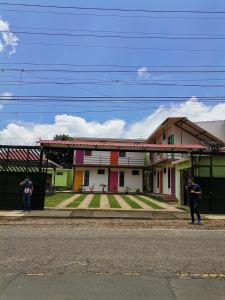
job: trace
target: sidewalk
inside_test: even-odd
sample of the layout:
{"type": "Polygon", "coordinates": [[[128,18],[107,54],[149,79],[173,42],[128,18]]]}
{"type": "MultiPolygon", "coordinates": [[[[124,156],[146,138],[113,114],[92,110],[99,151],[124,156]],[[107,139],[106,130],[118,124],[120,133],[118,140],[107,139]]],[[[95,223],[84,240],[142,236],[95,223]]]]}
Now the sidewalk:
{"type": "MultiPolygon", "coordinates": [[[[191,215],[187,212],[158,211],[141,211],[137,209],[128,210],[112,209],[86,209],[54,209],[36,210],[29,212],[31,213],[16,210],[10,211],[0,211],[0,218],[29,218],[61,218],[65,219],[74,218],[110,218],[133,219],[142,219],[177,220],[189,220],[191,215]]],[[[202,214],[203,220],[225,220],[225,215],[211,214],[202,214]]]]}

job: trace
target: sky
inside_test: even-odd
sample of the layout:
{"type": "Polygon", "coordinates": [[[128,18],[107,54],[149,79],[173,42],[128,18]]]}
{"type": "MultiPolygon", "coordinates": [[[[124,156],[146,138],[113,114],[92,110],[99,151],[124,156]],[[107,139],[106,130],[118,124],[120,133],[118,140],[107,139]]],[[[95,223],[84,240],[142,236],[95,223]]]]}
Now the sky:
{"type": "Polygon", "coordinates": [[[132,0],[114,1],[49,0],[41,1],[14,0],[6,2],[10,5],[0,4],[0,139],[21,139],[53,138],[55,134],[68,134],[74,136],[128,138],[145,138],[168,116],[185,116],[193,121],[216,120],[225,119],[225,99],[219,99],[224,96],[225,82],[225,14],[195,12],[214,11],[225,12],[225,0],[174,0],[136,1],[132,0]],[[79,97],[110,97],[127,97],[126,102],[123,98],[113,102],[106,99],[88,102],[79,97]],[[53,100],[23,101],[28,96],[58,96],[57,101],[53,100]],[[32,5],[69,6],[74,8],[61,8],[14,5],[22,3],[32,5]],[[66,102],[64,97],[77,97],[75,101],[66,102]],[[161,12],[170,10],[175,11],[185,10],[190,12],[161,12]],[[179,102],[173,99],[178,96],[179,102]],[[131,97],[137,97],[134,102],[131,97]],[[157,97],[163,97],[160,101],[157,97]]]}

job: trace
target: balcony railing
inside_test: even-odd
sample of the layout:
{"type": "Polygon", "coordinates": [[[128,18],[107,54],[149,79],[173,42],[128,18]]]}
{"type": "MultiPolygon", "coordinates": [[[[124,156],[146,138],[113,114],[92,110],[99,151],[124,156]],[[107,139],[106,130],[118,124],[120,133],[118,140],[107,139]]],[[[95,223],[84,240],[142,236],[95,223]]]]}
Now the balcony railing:
{"type": "Polygon", "coordinates": [[[159,153],[161,154],[154,153],[154,155],[153,153],[149,162],[149,165],[154,165],[154,164],[168,160],[175,160],[182,159],[182,158],[187,156],[186,154],[170,153],[159,153]]]}
{"type": "Polygon", "coordinates": [[[142,167],[146,165],[146,161],[144,157],[143,158],[127,157],[112,158],[108,157],[110,156],[100,155],[96,155],[92,156],[85,156],[82,164],[78,164],[81,165],[88,165],[107,166],[117,165],[120,166],[140,166],[142,167]]]}

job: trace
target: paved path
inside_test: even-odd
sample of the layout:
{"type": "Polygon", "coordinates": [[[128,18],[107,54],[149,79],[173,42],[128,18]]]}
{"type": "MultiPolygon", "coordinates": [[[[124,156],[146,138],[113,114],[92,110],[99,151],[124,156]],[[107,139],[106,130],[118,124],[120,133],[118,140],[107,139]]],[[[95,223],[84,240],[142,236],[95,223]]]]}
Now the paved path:
{"type": "Polygon", "coordinates": [[[55,207],[55,208],[60,209],[64,208],[68,206],[70,204],[81,195],[79,194],[75,194],[77,195],[74,195],[71,197],[65,200],[56,206],[55,207]]]}
{"type": "Polygon", "coordinates": [[[132,207],[124,201],[122,197],[119,195],[114,195],[119,204],[120,204],[121,208],[121,209],[132,210],[132,207]]]}
{"type": "Polygon", "coordinates": [[[78,208],[82,208],[80,209],[84,208],[88,208],[89,205],[93,197],[93,194],[88,194],[86,198],[82,201],[78,207],[78,208]]]}
{"type": "Polygon", "coordinates": [[[129,195],[129,198],[136,202],[138,204],[145,210],[149,210],[150,211],[155,210],[155,209],[149,206],[143,202],[137,199],[133,196],[129,195]]]}
{"type": "Polygon", "coordinates": [[[102,209],[109,209],[110,207],[108,200],[108,198],[106,194],[101,194],[100,207],[102,209]]]}
{"type": "Polygon", "coordinates": [[[146,196],[142,195],[142,197],[148,200],[149,200],[154,203],[160,206],[168,211],[176,212],[183,211],[179,209],[178,209],[174,206],[166,203],[164,202],[158,201],[148,197],[149,196],[146,196]]]}

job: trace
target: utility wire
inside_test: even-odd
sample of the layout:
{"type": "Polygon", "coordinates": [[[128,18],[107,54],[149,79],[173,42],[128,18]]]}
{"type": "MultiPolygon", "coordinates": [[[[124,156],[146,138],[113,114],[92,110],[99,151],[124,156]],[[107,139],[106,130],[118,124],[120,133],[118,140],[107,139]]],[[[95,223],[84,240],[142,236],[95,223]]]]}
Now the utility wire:
{"type": "MultiPolygon", "coordinates": [[[[213,37],[186,37],[180,36],[182,37],[178,37],[170,36],[172,37],[166,36],[136,36],[116,35],[108,35],[88,34],[80,34],[60,33],[38,32],[20,31],[15,31],[12,33],[17,34],[35,35],[50,36],[57,36],[76,37],[82,37],[101,38],[110,38],[129,39],[162,39],[171,40],[169,39],[176,40],[224,40],[225,38],[225,37],[217,37],[219,36],[213,37]]],[[[11,31],[7,30],[0,30],[1,33],[11,33],[11,31]]]]}
{"type": "Polygon", "coordinates": [[[206,14],[225,14],[225,11],[221,11],[191,10],[160,10],[140,9],[134,9],[114,8],[93,7],[68,6],[50,5],[37,4],[17,3],[0,2],[0,5],[11,6],[35,7],[42,8],[49,8],[64,9],[85,10],[106,11],[110,11],[131,12],[135,12],[156,13],[187,13],[206,14]]]}
{"type": "Polygon", "coordinates": [[[175,20],[181,20],[183,21],[184,19],[189,20],[197,20],[202,21],[215,20],[219,21],[220,20],[224,20],[225,18],[223,17],[217,17],[219,16],[213,17],[202,17],[191,17],[183,15],[181,16],[162,16],[142,15],[135,14],[131,15],[112,14],[108,14],[84,13],[62,12],[51,11],[31,10],[25,10],[19,9],[21,10],[13,9],[2,9],[0,10],[6,12],[27,13],[45,14],[60,15],[64,15],[81,16],[102,17],[106,17],[106,18],[110,17],[125,18],[133,18],[131,19],[138,18],[143,18],[150,19],[151,21],[155,19],[160,19],[163,21],[170,20],[168,19],[175,20]]]}

